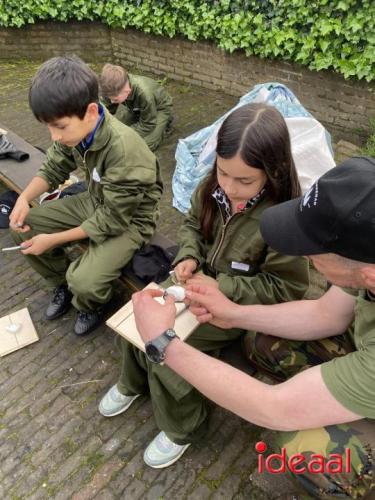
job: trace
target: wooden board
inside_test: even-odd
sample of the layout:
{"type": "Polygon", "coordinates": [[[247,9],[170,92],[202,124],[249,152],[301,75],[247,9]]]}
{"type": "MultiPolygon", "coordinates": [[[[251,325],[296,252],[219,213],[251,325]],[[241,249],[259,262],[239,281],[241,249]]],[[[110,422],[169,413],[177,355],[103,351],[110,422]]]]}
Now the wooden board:
{"type": "MultiPolygon", "coordinates": [[[[106,324],[115,331],[132,343],[137,347],[144,352],[144,343],[137,330],[133,310],[133,306],[131,301],[126,304],[110,318],[107,320],[106,324]]],[[[177,315],[174,329],[181,340],[185,340],[196,328],[199,324],[196,318],[183,303],[176,303],[177,315]]],[[[159,289],[158,285],[154,283],[150,283],[145,289],[149,288],[154,289],[159,289]]],[[[164,303],[163,298],[156,298],[157,302],[164,303]]]]}
{"type": "Polygon", "coordinates": [[[22,162],[18,162],[15,160],[10,158],[0,159],[0,180],[11,189],[19,193],[26,187],[38,171],[45,159],[46,155],[26,141],[10,130],[4,124],[0,123],[0,128],[7,131],[7,137],[11,143],[13,143],[16,148],[22,150],[30,155],[29,159],[22,162]]]}
{"type": "Polygon", "coordinates": [[[4,356],[19,349],[39,340],[38,336],[27,308],[25,308],[0,318],[0,356],[4,356]],[[20,330],[15,333],[10,332],[6,330],[6,327],[13,323],[14,324],[21,324],[20,330]]]}

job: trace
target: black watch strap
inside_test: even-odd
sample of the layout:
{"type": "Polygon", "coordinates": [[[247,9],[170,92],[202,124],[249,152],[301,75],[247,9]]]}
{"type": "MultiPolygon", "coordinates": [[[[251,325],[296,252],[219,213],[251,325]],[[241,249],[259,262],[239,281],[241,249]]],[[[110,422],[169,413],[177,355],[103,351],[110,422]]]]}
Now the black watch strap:
{"type": "Polygon", "coordinates": [[[174,338],[178,337],[176,333],[173,329],[168,329],[153,340],[146,343],[145,348],[146,355],[149,360],[154,363],[162,363],[165,358],[165,353],[166,349],[169,344],[174,338]]]}

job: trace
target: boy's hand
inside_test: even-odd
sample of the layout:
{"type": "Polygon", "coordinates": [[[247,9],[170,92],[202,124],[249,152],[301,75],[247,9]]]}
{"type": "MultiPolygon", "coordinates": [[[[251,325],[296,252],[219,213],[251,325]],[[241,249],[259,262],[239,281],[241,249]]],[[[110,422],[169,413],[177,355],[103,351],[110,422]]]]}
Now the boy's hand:
{"type": "Polygon", "coordinates": [[[195,314],[199,322],[202,323],[208,322],[218,327],[226,329],[236,327],[236,318],[239,316],[237,311],[240,306],[237,305],[224,296],[225,295],[216,288],[212,286],[194,284],[187,287],[186,292],[187,301],[185,301],[189,306],[190,311],[195,314]]]}
{"type": "Polygon", "coordinates": [[[145,343],[155,338],[160,335],[168,329],[174,327],[176,315],[176,309],[173,297],[168,295],[165,301],[165,304],[161,304],[154,300],[154,297],[163,296],[163,290],[153,290],[149,289],[138,292],[132,295],[133,309],[137,328],[141,336],[145,343]]]}
{"type": "Polygon", "coordinates": [[[26,199],[21,194],[18,198],[14,207],[9,217],[9,222],[10,228],[16,232],[20,232],[21,233],[26,232],[30,230],[30,226],[24,223],[25,219],[29,212],[30,208],[28,203],[26,199]]]}
{"type": "Polygon", "coordinates": [[[193,259],[189,258],[185,260],[184,260],[178,264],[174,268],[175,275],[178,282],[184,282],[193,276],[193,274],[197,268],[197,262],[193,259]]]}
{"type": "Polygon", "coordinates": [[[58,245],[54,238],[54,234],[38,234],[32,238],[23,242],[22,246],[28,247],[20,251],[25,255],[40,255],[44,253],[53,247],[58,245]]]}
{"type": "Polygon", "coordinates": [[[197,273],[199,274],[195,274],[192,278],[187,280],[187,285],[204,285],[219,288],[219,285],[217,281],[213,278],[209,276],[203,274],[197,273]]]}

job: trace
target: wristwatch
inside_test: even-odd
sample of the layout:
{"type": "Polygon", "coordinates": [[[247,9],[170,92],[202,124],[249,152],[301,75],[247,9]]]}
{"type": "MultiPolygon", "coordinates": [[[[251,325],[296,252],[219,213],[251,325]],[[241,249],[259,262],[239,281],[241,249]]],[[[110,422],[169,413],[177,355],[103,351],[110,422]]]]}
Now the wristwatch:
{"type": "Polygon", "coordinates": [[[148,360],[154,363],[160,364],[164,361],[165,357],[165,352],[167,347],[171,341],[175,338],[179,338],[176,333],[173,329],[168,329],[159,336],[145,344],[145,350],[148,360]]]}

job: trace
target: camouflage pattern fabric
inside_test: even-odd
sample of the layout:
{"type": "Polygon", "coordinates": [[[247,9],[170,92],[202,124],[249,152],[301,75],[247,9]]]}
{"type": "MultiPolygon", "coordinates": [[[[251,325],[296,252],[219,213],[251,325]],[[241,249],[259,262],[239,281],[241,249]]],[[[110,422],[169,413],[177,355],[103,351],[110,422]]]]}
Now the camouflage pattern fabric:
{"type": "Polygon", "coordinates": [[[303,370],[330,360],[335,357],[343,356],[350,352],[354,351],[355,347],[350,334],[348,333],[314,341],[294,341],[280,338],[268,335],[259,334],[254,332],[248,332],[244,338],[244,344],[245,354],[252,365],[256,366],[259,370],[268,374],[275,380],[279,381],[283,381],[303,370]]]}
{"type": "MultiPolygon", "coordinates": [[[[337,499],[335,498],[375,499],[375,421],[364,419],[349,424],[333,425],[315,429],[290,432],[276,432],[271,445],[277,454],[285,447],[287,460],[291,455],[299,453],[306,457],[305,466],[311,459],[312,454],[318,454],[328,458],[331,453],[340,454],[344,463],[348,448],[350,452],[350,472],[322,473],[306,472],[302,474],[289,474],[301,493],[301,498],[337,499]]],[[[336,357],[345,355],[355,349],[349,333],[316,341],[292,341],[250,332],[245,335],[244,343],[246,355],[252,364],[275,380],[282,381],[309,367],[317,365],[336,357]]]]}

